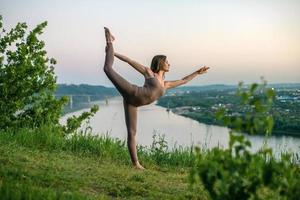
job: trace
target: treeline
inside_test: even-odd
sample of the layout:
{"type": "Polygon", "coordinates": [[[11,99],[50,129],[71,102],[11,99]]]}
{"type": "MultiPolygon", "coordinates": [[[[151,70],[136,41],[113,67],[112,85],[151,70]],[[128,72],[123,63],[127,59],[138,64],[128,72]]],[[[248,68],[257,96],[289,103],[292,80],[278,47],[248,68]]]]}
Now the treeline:
{"type": "Polygon", "coordinates": [[[64,107],[62,114],[64,114],[85,108],[91,107],[94,101],[98,101],[107,99],[119,95],[118,91],[114,88],[111,88],[99,85],[94,85],[82,84],[78,85],[72,84],[58,84],[57,89],[55,94],[58,99],[62,96],[67,96],[69,99],[69,103],[64,107]],[[71,101],[70,98],[72,98],[72,107],[70,104],[71,101]]]}
{"type": "Polygon", "coordinates": [[[72,84],[58,84],[57,90],[56,91],[56,95],[86,95],[103,96],[115,96],[119,94],[115,88],[111,88],[99,85],[94,85],[82,84],[78,85],[72,84]]]}
{"type": "MultiPolygon", "coordinates": [[[[158,105],[172,109],[176,112],[174,108],[187,107],[191,107],[184,110],[186,111],[179,114],[196,120],[200,122],[208,124],[224,125],[217,121],[215,116],[217,109],[223,107],[227,109],[231,115],[236,116],[242,116],[245,111],[244,106],[240,104],[241,100],[235,93],[231,88],[224,90],[218,90],[217,88],[205,91],[190,91],[189,93],[185,92],[181,94],[172,95],[163,97],[158,101],[158,105]]],[[[273,135],[287,135],[300,136],[300,118],[298,117],[300,113],[300,104],[295,101],[291,100],[283,102],[279,98],[274,98],[273,104],[270,112],[271,112],[274,118],[274,124],[273,135]]],[[[276,91],[276,96],[286,96],[294,92],[290,92],[280,90],[276,91]]],[[[287,84],[277,84],[276,86],[280,88],[286,88],[287,84]]],[[[292,86],[297,86],[297,84],[293,84],[292,86]]],[[[296,89],[293,87],[289,89],[296,89]]]]}
{"type": "MultiPolygon", "coordinates": [[[[167,91],[170,93],[178,93],[187,92],[199,92],[208,91],[212,92],[217,91],[235,91],[238,89],[238,85],[219,84],[213,84],[209,85],[191,86],[184,86],[173,88],[167,91]]],[[[300,87],[300,83],[275,83],[273,84],[268,84],[268,87],[275,88],[276,90],[279,89],[299,89],[300,87]]],[[[251,86],[248,84],[244,84],[243,87],[246,88],[251,86]]]]}

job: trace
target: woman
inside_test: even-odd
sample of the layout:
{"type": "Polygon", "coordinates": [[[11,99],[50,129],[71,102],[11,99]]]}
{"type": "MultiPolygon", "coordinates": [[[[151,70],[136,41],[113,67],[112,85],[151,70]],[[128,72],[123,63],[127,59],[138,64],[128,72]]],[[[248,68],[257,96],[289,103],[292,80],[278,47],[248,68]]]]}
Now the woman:
{"type": "Polygon", "coordinates": [[[137,107],[149,104],[153,102],[163,95],[167,89],[173,88],[184,84],[188,82],[198,75],[201,74],[206,73],[209,68],[205,66],[185,77],[179,80],[171,81],[164,81],[165,73],[169,71],[170,65],[165,55],[157,55],[153,57],[150,68],[142,65],[131,59],[115,52],[114,51],[112,43],[115,39],[108,28],[104,27],[107,46],[106,47],[106,54],[104,66],[104,71],[108,77],[123,97],[123,102],[125,114],[125,120],[127,128],[127,135],[128,133],[127,143],[132,163],[136,169],[144,169],[144,167],[139,163],[136,148],[136,139],[135,141],[137,122],[137,107]],[[127,63],[133,67],[145,77],[145,82],[143,87],[132,84],[119,75],[112,67],[114,59],[114,56],[127,63]]]}

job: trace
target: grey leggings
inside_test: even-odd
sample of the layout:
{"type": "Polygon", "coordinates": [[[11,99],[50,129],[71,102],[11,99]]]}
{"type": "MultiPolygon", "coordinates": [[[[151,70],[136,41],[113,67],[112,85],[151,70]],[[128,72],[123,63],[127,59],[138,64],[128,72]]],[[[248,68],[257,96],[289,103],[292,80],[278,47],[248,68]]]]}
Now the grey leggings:
{"type": "Polygon", "coordinates": [[[125,120],[127,128],[127,143],[132,163],[135,164],[139,161],[138,160],[136,148],[136,139],[135,139],[137,128],[137,106],[128,103],[127,99],[131,98],[135,91],[135,87],[116,72],[112,67],[114,60],[114,51],[112,43],[107,43],[106,52],[105,62],[104,67],[104,71],[108,77],[123,97],[123,101],[125,116],[125,120]]]}

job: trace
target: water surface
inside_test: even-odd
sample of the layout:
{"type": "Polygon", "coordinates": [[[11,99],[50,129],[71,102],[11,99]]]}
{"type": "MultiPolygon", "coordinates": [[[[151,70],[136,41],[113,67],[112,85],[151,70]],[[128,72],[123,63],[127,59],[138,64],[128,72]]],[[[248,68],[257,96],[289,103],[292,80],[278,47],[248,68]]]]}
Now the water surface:
{"type": "MultiPolygon", "coordinates": [[[[146,146],[150,146],[153,140],[152,138],[154,133],[164,135],[170,149],[179,146],[188,147],[192,145],[197,145],[203,148],[210,148],[218,146],[222,148],[228,148],[229,133],[228,135],[229,129],[225,127],[204,124],[189,118],[177,115],[171,112],[167,112],[166,108],[155,105],[156,101],[150,105],[139,107],[138,112],[137,143],[146,146]]],[[[108,104],[104,101],[96,102],[99,106],[99,110],[94,117],[91,118],[90,123],[94,134],[107,134],[111,137],[116,137],[125,140],[127,135],[125,121],[122,99],[119,97],[110,99],[108,104]]],[[[299,154],[300,146],[300,138],[289,136],[272,136],[266,141],[276,154],[280,153],[282,151],[290,151],[299,154]]],[[[264,137],[260,136],[252,136],[246,135],[250,140],[252,144],[251,148],[252,152],[257,151],[262,145],[264,141],[264,137]]],[[[83,110],[65,115],[61,120],[61,123],[65,123],[67,117],[80,114],[83,110]]]]}

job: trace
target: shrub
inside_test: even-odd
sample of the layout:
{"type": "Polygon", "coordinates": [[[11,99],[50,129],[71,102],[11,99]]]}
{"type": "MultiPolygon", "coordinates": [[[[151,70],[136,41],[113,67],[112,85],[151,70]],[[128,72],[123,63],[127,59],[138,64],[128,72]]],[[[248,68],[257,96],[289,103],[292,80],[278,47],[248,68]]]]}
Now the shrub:
{"type": "Polygon", "coordinates": [[[274,96],[274,91],[266,86],[266,81],[262,84],[252,84],[248,90],[244,90],[241,82],[237,94],[241,99],[245,111],[244,116],[238,117],[230,115],[230,111],[225,109],[219,110],[216,114],[217,118],[223,121],[227,125],[232,128],[229,133],[230,137],[229,142],[229,148],[224,150],[218,148],[214,148],[203,153],[196,147],[196,155],[195,164],[190,173],[190,181],[191,185],[196,185],[200,179],[212,199],[274,199],[297,199],[300,195],[300,169],[297,163],[292,163],[292,155],[288,153],[282,154],[279,160],[275,159],[270,148],[265,144],[260,151],[253,153],[250,152],[251,142],[238,132],[243,130],[253,134],[262,132],[266,135],[271,135],[273,124],[272,116],[269,112],[274,96]]]}
{"type": "MultiPolygon", "coordinates": [[[[68,101],[67,97],[56,99],[54,95],[57,86],[54,71],[55,59],[47,57],[47,53],[44,48],[46,43],[38,39],[48,22],[44,22],[36,26],[33,30],[26,34],[27,27],[26,23],[19,23],[7,33],[3,27],[2,18],[0,15],[0,129],[23,128],[21,127],[37,128],[45,124],[52,126],[59,126],[59,120],[63,107],[68,101]]],[[[79,128],[82,121],[91,117],[99,109],[95,105],[90,112],[84,112],[81,116],[69,118],[67,126],[61,127],[65,133],[69,133],[79,128]]]]}

